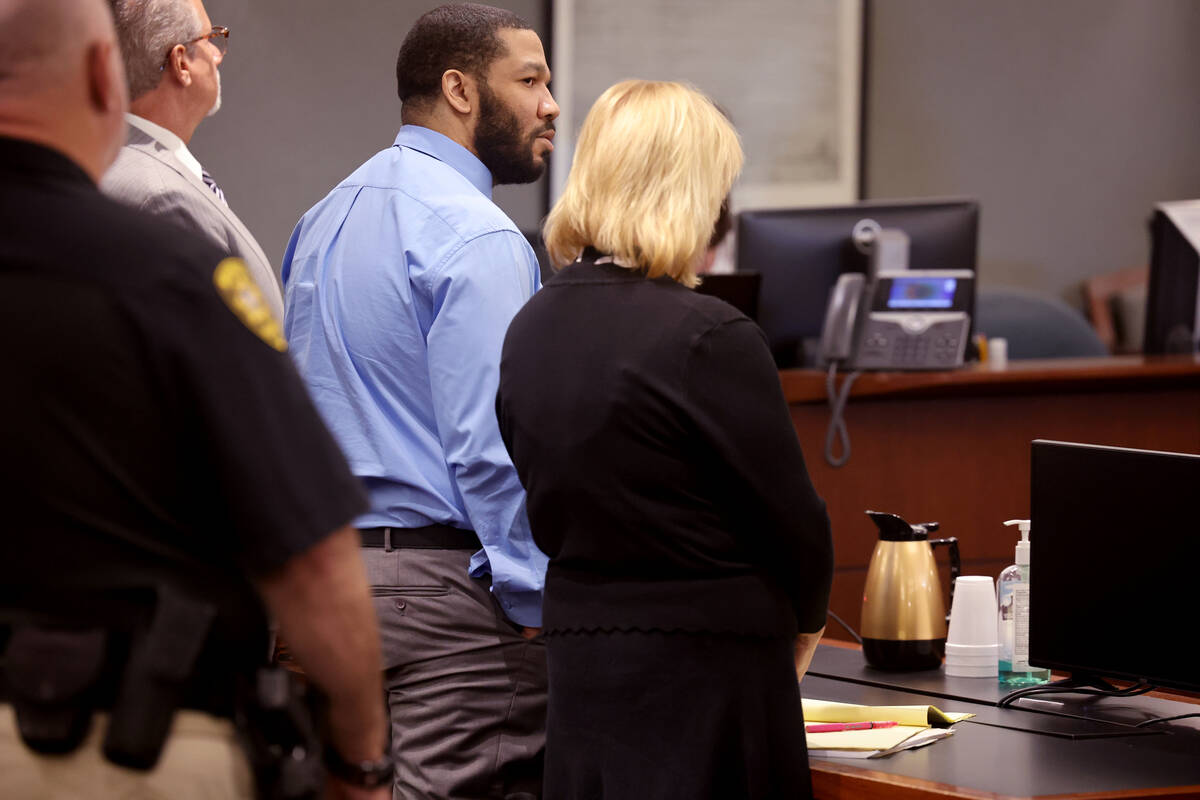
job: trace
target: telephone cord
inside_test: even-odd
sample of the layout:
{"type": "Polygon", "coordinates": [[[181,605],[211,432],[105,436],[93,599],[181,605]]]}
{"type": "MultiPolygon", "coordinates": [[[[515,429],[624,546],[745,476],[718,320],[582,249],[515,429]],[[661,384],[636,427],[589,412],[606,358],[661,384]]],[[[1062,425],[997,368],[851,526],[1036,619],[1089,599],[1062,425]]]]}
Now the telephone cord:
{"type": "Polygon", "coordinates": [[[831,415],[826,437],[824,455],[827,462],[835,468],[843,466],[849,459],[851,452],[850,441],[844,418],[844,412],[852,385],[861,373],[856,370],[847,374],[839,390],[836,386],[836,376],[839,362],[831,362],[827,370],[826,389],[831,415]],[[834,455],[835,438],[840,443],[842,451],[840,457],[834,455]]]}

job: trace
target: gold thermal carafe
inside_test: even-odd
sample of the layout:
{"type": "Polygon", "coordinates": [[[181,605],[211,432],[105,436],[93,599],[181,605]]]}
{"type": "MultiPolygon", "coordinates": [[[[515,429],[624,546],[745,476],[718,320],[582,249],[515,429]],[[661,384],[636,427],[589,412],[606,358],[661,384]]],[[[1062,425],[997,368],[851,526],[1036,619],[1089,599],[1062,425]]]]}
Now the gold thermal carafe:
{"type": "Polygon", "coordinates": [[[863,652],[869,665],[880,669],[898,671],[933,669],[940,666],[944,653],[947,631],[947,614],[933,552],[933,546],[946,545],[949,549],[952,600],[954,580],[962,570],[956,538],[930,540],[928,535],[939,528],[936,522],[911,525],[897,515],[872,511],[866,511],[879,529],[879,538],[870,561],[863,598],[862,617],[863,652]]]}

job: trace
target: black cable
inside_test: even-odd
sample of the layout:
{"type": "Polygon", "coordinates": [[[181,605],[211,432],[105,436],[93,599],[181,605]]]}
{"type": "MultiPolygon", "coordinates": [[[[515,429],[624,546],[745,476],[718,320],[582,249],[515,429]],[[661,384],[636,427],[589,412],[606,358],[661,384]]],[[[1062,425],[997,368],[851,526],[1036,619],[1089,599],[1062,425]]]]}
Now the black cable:
{"type": "Polygon", "coordinates": [[[1024,697],[1046,694],[1062,694],[1067,693],[1108,697],[1129,697],[1141,695],[1154,690],[1156,686],[1146,683],[1139,683],[1124,689],[1092,687],[1084,686],[1067,678],[1066,680],[1049,684],[1025,687],[1011,692],[1003,697],[998,703],[998,707],[1003,708],[1011,707],[1018,700],[1024,697]]]}
{"type": "Polygon", "coordinates": [[[1200,712],[1189,713],[1173,716],[1154,718],[1143,721],[1132,726],[1138,728],[1154,724],[1188,718],[1200,717],[1200,712]]]}
{"type": "Polygon", "coordinates": [[[844,419],[844,411],[853,383],[861,373],[856,371],[847,375],[839,391],[835,385],[838,362],[831,362],[827,371],[826,389],[831,415],[826,437],[824,455],[827,463],[836,468],[844,465],[849,459],[851,450],[849,438],[844,419]],[[841,441],[842,453],[840,457],[833,456],[835,438],[841,441]]]}
{"type": "Polygon", "coordinates": [[[862,644],[862,637],[850,627],[843,619],[830,609],[827,611],[827,615],[832,618],[851,635],[858,644],[862,644]]]}
{"type": "Polygon", "coordinates": [[[998,705],[1002,707],[1010,707],[1018,699],[1046,694],[1076,694],[1106,697],[1128,697],[1140,695],[1153,690],[1155,686],[1139,684],[1126,690],[1105,690],[1074,686],[1066,687],[1051,685],[1027,687],[1015,691],[1004,697],[998,705]]]}

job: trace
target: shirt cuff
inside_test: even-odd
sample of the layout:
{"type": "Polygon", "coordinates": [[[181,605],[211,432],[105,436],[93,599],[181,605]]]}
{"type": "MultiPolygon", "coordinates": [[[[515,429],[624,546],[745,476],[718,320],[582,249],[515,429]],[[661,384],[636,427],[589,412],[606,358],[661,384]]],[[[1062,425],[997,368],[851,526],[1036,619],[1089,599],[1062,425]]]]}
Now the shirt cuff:
{"type": "Polygon", "coordinates": [[[542,627],[542,593],[537,591],[512,591],[504,592],[493,587],[493,592],[506,616],[513,622],[524,627],[538,628],[542,627]]]}

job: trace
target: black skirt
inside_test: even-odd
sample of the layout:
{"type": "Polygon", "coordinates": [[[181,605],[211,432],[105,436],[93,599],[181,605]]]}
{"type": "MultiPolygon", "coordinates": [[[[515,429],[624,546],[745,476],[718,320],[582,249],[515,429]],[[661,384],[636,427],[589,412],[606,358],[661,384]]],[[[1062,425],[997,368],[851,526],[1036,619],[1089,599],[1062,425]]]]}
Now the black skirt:
{"type": "Polygon", "coordinates": [[[799,688],[794,671],[793,640],[693,633],[617,632],[609,633],[552,633],[546,636],[549,683],[544,797],[548,800],[791,800],[812,797],[799,688]]]}

